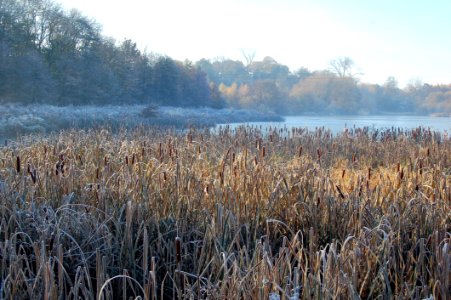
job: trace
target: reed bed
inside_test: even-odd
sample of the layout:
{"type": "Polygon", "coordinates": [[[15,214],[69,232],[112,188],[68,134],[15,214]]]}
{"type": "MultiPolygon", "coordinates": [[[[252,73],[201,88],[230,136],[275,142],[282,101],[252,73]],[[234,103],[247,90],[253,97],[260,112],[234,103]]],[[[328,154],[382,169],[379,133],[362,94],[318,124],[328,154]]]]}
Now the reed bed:
{"type": "Polygon", "coordinates": [[[149,128],[112,134],[107,130],[85,131],[66,131],[44,138],[23,138],[0,148],[0,298],[13,299],[326,299],[425,298],[449,299],[451,294],[451,140],[447,135],[420,128],[408,131],[389,129],[378,131],[363,129],[350,130],[336,136],[322,127],[312,132],[305,129],[272,128],[266,132],[254,127],[222,128],[215,132],[205,129],[192,129],[184,132],[154,128],[149,128]]]}

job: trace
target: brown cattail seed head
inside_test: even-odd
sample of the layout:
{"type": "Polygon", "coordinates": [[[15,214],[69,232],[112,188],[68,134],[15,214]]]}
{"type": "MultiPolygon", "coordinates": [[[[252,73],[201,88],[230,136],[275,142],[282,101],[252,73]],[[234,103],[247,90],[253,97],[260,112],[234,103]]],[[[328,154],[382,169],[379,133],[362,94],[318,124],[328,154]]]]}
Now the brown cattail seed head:
{"type": "Polygon", "coordinates": [[[21,169],[20,157],[18,155],[16,158],[16,169],[17,173],[20,173],[21,169]]]}
{"type": "Polygon", "coordinates": [[[36,170],[34,169],[30,174],[33,184],[35,184],[37,179],[36,170]]]}
{"type": "Polygon", "coordinates": [[[181,241],[180,237],[177,236],[175,239],[176,261],[178,265],[181,261],[181,241]]]}

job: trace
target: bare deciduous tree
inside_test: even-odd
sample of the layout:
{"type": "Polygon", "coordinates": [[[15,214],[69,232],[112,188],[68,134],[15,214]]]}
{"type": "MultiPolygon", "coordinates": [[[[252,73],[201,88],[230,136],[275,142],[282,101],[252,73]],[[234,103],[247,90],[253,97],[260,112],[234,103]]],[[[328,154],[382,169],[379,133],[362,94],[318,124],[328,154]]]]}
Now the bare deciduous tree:
{"type": "Polygon", "coordinates": [[[354,66],[354,62],[351,58],[347,57],[339,57],[339,58],[332,60],[329,64],[331,71],[332,71],[338,76],[342,78],[347,77],[353,77],[357,74],[354,74],[352,70],[354,66]]]}
{"type": "Polygon", "coordinates": [[[248,66],[252,64],[255,58],[256,52],[255,50],[249,51],[251,50],[247,50],[241,49],[241,52],[244,57],[246,62],[246,66],[248,66]]]}

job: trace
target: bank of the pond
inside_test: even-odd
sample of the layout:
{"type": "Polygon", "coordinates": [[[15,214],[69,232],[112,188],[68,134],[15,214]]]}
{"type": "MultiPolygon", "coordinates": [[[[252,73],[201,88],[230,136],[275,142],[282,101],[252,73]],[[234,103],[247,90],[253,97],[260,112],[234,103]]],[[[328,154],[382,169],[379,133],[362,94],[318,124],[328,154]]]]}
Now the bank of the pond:
{"type": "Polygon", "coordinates": [[[26,134],[45,134],[63,129],[76,128],[109,127],[113,129],[124,128],[133,128],[141,125],[148,126],[163,126],[179,128],[186,128],[191,126],[204,127],[212,127],[220,123],[276,122],[283,121],[283,118],[275,114],[258,112],[253,110],[233,109],[191,108],[169,107],[165,106],[159,107],[149,107],[144,105],[122,106],[69,106],[35,105],[24,106],[10,105],[0,105],[0,143],[4,143],[6,139],[11,139],[26,134]]]}

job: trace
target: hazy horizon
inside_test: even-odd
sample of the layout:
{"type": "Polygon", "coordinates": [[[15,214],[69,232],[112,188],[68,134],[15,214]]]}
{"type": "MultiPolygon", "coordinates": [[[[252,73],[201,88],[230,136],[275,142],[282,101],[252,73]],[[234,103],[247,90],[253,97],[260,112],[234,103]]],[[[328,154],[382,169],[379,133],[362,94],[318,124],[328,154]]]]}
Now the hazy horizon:
{"type": "Polygon", "coordinates": [[[447,37],[447,30],[451,22],[447,15],[451,8],[451,3],[444,1],[434,1],[421,3],[404,1],[348,1],[337,3],[331,0],[309,1],[212,1],[202,0],[186,2],[180,0],[166,1],[155,1],[57,0],[66,9],[75,8],[102,25],[103,33],[120,41],[127,37],[136,42],[141,50],[167,55],[175,59],[196,61],[202,58],[211,59],[222,57],[244,61],[242,51],[257,53],[254,59],[259,60],[271,55],[277,62],[288,66],[293,72],[303,66],[313,71],[327,69],[329,62],[337,57],[346,56],[352,58],[363,82],[383,84],[389,76],[395,77],[402,88],[413,79],[432,84],[451,84],[451,61],[447,58],[451,50],[451,42],[447,37]]]}

